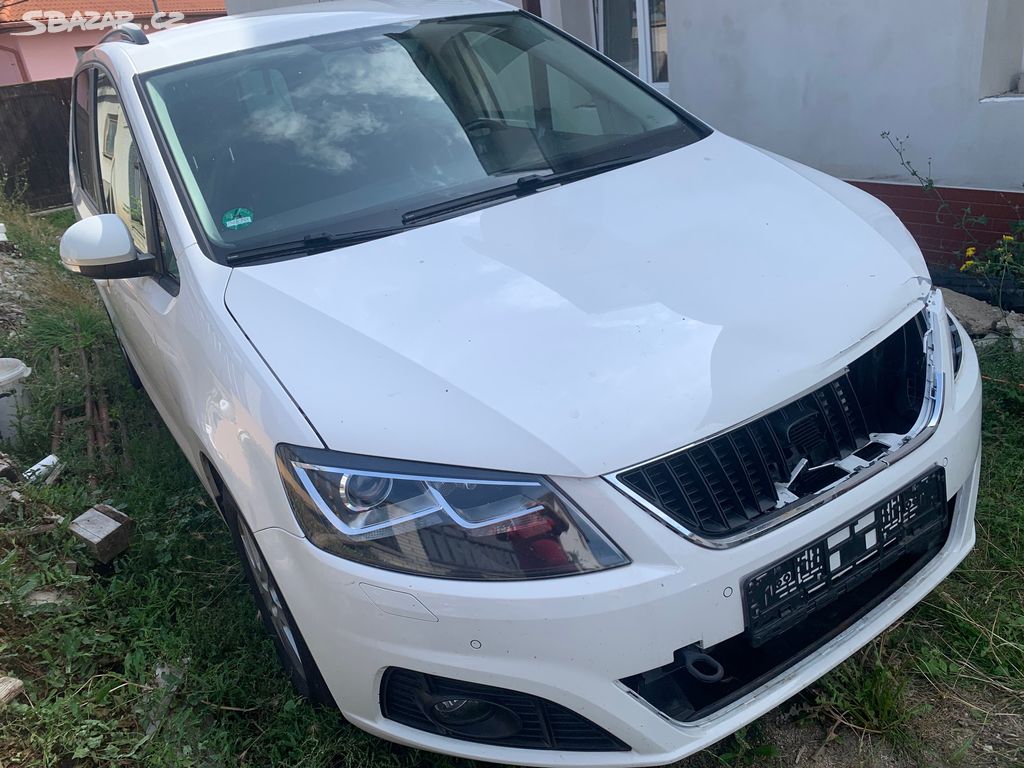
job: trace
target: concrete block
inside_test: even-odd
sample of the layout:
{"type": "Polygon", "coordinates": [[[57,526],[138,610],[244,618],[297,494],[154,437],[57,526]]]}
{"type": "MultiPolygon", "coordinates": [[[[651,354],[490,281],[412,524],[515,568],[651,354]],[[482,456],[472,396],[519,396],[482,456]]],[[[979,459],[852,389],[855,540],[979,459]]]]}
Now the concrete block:
{"type": "Polygon", "coordinates": [[[132,527],[133,523],[129,517],[118,510],[106,504],[97,504],[73,520],[69,527],[73,535],[83,541],[96,559],[103,563],[108,563],[129,546],[132,527]]]}

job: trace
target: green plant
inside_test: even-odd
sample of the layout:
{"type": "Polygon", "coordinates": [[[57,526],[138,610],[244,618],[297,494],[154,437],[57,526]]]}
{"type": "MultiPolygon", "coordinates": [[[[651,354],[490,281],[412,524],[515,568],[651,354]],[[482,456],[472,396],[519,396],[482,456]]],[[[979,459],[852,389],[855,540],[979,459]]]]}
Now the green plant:
{"type": "Polygon", "coordinates": [[[1003,235],[1000,241],[979,255],[977,246],[971,246],[966,249],[961,271],[979,275],[985,278],[993,288],[996,294],[998,307],[1003,310],[1003,292],[1008,278],[1017,281],[1024,279],[1024,219],[1014,223],[1011,233],[1003,235]]]}
{"type": "Polygon", "coordinates": [[[936,186],[932,174],[932,159],[928,158],[928,169],[926,174],[922,174],[908,157],[907,146],[910,136],[896,137],[889,131],[881,132],[881,138],[886,141],[897,155],[900,165],[924,190],[935,198],[938,204],[935,214],[935,223],[940,224],[950,223],[963,232],[966,239],[973,243],[980,242],[971,228],[978,226],[983,226],[989,222],[986,216],[973,214],[971,206],[955,206],[947,201],[940,188],[936,186]]]}
{"type": "Polygon", "coordinates": [[[872,734],[884,737],[895,746],[906,747],[913,741],[911,726],[912,720],[926,709],[921,705],[913,706],[907,697],[908,681],[898,668],[890,666],[891,660],[883,660],[881,644],[876,644],[839,667],[820,682],[816,704],[838,724],[852,729],[862,734],[872,734]]]}
{"type": "Polygon", "coordinates": [[[777,747],[763,742],[755,726],[749,726],[739,730],[725,742],[724,747],[714,755],[717,761],[723,765],[732,766],[764,766],[766,760],[772,761],[779,757],[779,751],[777,747]]]}
{"type": "Polygon", "coordinates": [[[11,203],[20,203],[29,188],[26,174],[27,163],[22,163],[18,168],[11,170],[4,164],[0,162],[0,200],[6,200],[11,203]]]}

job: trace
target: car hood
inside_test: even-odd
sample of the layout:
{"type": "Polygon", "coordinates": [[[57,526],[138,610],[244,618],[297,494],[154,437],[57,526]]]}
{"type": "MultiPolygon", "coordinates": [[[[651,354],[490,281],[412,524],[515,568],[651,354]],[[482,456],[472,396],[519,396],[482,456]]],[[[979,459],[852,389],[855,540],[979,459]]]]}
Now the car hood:
{"type": "Polygon", "coordinates": [[[912,315],[931,286],[920,252],[890,211],[871,197],[829,177],[716,133],[693,145],[641,163],[358,246],[233,270],[224,299],[230,312],[329,448],[360,454],[567,476],[594,476],[654,457],[745,420],[818,384],[912,315]]]}

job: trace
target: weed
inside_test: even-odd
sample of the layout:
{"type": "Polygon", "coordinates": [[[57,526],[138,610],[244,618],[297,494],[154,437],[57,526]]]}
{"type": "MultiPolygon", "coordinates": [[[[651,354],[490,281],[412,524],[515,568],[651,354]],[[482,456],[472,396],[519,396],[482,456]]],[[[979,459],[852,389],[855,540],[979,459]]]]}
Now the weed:
{"type": "Polygon", "coordinates": [[[876,643],[866,651],[847,662],[822,680],[817,691],[817,703],[829,718],[860,733],[881,736],[897,747],[908,747],[913,741],[911,722],[925,710],[925,706],[912,704],[907,696],[908,681],[898,668],[891,667],[892,659],[883,660],[881,643],[876,643]]]}
{"type": "Polygon", "coordinates": [[[765,766],[767,761],[773,761],[779,757],[779,751],[775,746],[763,742],[763,737],[759,732],[756,724],[739,730],[713,753],[718,762],[727,766],[765,766]]]}

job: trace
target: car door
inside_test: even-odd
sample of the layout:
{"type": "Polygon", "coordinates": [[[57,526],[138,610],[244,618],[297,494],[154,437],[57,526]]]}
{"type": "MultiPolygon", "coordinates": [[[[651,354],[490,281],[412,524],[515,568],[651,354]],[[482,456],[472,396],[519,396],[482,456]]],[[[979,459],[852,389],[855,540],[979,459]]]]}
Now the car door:
{"type": "Polygon", "coordinates": [[[174,317],[180,286],[180,276],[175,255],[149,181],[147,173],[119,94],[110,75],[99,66],[79,73],[76,83],[75,152],[83,195],[76,202],[79,216],[110,212],[123,220],[139,253],[148,253],[155,257],[158,266],[154,275],[136,278],[96,281],[119,338],[150,396],[174,433],[179,430],[182,411],[173,373],[179,370],[178,348],[174,338],[174,317]],[[85,97],[81,91],[88,88],[92,98],[85,97]]]}

